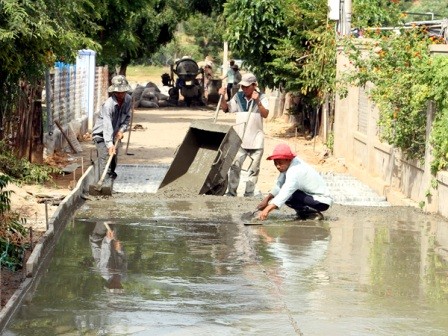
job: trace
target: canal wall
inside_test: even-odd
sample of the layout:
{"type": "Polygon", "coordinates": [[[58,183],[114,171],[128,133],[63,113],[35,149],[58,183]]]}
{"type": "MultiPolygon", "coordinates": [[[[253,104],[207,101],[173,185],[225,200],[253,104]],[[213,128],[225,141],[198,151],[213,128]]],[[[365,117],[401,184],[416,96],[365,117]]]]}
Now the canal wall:
{"type": "Polygon", "coordinates": [[[28,259],[24,271],[26,278],[7,303],[0,311],[0,334],[23,303],[30,299],[34,290],[38,284],[40,277],[44,273],[51,258],[52,253],[57,242],[71,217],[83,202],[88,192],[89,186],[93,183],[95,175],[95,166],[91,165],[84,174],[78,181],[71,193],[65,197],[47,223],[47,230],[33,249],[32,253],[28,259]]]}
{"type": "MultiPolygon", "coordinates": [[[[386,143],[380,141],[378,134],[378,123],[379,113],[375,105],[368,97],[369,84],[365,87],[349,87],[347,96],[343,98],[337,97],[335,104],[334,139],[334,155],[344,160],[350,174],[371,187],[378,193],[385,196],[390,203],[400,205],[410,205],[417,206],[428,212],[437,213],[448,218],[448,171],[439,171],[436,176],[431,175],[430,166],[432,159],[429,137],[435,113],[435,107],[428,103],[426,131],[427,136],[426,151],[423,164],[416,161],[406,160],[398,149],[386,143]],[[435,189],[434,181],[438,181],[435,189]]],[[[349,60],[340,49],[337,60],[337,70],[339,74],[351,67],[349,60]]],[[[448,45],[437,45],[431,47],[431,53],[448,55],[448,45]]]]}

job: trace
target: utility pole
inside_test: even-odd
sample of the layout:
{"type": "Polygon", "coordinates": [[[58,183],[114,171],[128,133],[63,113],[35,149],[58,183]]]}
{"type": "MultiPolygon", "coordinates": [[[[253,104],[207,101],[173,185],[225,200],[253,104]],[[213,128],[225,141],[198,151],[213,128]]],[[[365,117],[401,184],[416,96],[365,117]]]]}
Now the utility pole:
{"type": "Polygon", "coordinates": [[[224,41],[223,50],[224,48],[223,55],[222,71],[222,75],[225,75],[227,73],[228,55],[228,42],[226,41],[224,41]]]}
{"type": "Polygon", "coordinates": [[[338,22],[337,25],[337,31],[339,35],[349,35],[351,32],[351,27],[352,5],[352,0],[328,0],[328,6],[329,10],[328,15],[329,20],[333,20],[338,22]]]}
{"type": "Polygon", "coordinates": [[[344,28],[344,34],[342,35],[350,35],[351,31],[351,26],[352,6],[352,0],[342,0],[344,4],[343,3],[344,9],[344,15],[343,20],[344,28]]]}

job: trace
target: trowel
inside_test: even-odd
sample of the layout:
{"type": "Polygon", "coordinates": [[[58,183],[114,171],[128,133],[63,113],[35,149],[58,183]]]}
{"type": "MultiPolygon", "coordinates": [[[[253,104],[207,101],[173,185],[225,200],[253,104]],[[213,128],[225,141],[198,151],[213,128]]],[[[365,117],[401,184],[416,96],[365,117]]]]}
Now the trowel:
{"type": "Polygon", "coordinates": [[[255,218],[255,214],[259,211],[261,211],[258,209],[253,210],[255,211],[251,211],[243,213],[240,218],[244,225],[262,225],[262,221],[255,218]]]}

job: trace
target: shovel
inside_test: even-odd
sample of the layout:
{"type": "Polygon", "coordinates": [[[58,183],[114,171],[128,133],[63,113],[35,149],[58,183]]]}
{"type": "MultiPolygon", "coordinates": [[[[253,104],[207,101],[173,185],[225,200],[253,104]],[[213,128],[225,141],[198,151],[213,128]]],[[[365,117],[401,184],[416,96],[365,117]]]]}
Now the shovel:
{"type": "Polygon", "coordinates": [[[254,216],[258,211],[261,211],[258,209],[253,210],[255,211],[251,211],[243,213],[240,218],[244,225],[262,225],[262,221],[258,220],[253,220],[255,219],[254,216]]]}
{"type": "Polygon", "coordinates": [[[101,195],[112,195],[112,189],[111,185],[107,187],[103,187],[103,184],[107,174],[110,165],[115,154],[111,155],[110,154],[102,174],[99,180],[96,185],[90,185],[89,190],[89,194],[92,195],[96,196],[101,195]]]}
{"type": "Polygon", "coordinates": [[[220,107],[223,96],[221,93],[220,96],[217,106],[214,117],[214,121],[212,122],[216,123],[220,107]]]}
{"type": "Polygon", "coordinates": [[[128,151],[130,140],[132,129],[133,120],[134,112],[134,97],[132,97],[132,103],[131,101],[132,106],[132,110],[131,115],[129,127],[128,137],[125,152],[125,154],[130,156],[134,155],[133,153],[129,153],[128,151]]]}
{"type": "Polygon", "coordinates": [[[109,155],[109,157],[105,166],[105,168],[100,179],[97,184],[96,184],[94,188],[95,190],[100,192],[102,190],[102,186],[108,170],[113,158],[115,154],[111,154],[113,155],[109,155]]]}

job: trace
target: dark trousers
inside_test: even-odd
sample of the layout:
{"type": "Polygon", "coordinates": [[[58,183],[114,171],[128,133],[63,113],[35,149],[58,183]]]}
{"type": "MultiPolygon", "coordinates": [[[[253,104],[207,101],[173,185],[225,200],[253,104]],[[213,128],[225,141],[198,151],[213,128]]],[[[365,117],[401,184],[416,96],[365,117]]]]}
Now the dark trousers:
{"type": "Polygon", "coordinates": [[[226,88],[227,94],[227,100],[230,100],[232,97],[232,93],[233,83],[228,83],[226,88]]]}
{"type": "MultiPolygon", "coordinates": [[[[98,158],[100,175],[100,177],[103,172],[105,168],[107,161],[109,158],[109,153],[108,148],[107,148],[103,139],[95,138],[94,140],[98,153],[98,158]]],[[[114,155],[108,170],[108,174],[114,173],[117,165],[117,155],[114,155]]]]}
{"type": "Polygon", "coordinates": [[[326,210],[330,207],[328,204],[317,202],[312,196],[307,194],[300,190],[296,190],[291,196],[284,204],[298,212],[305,213],[321,212],[326,210]]]}

